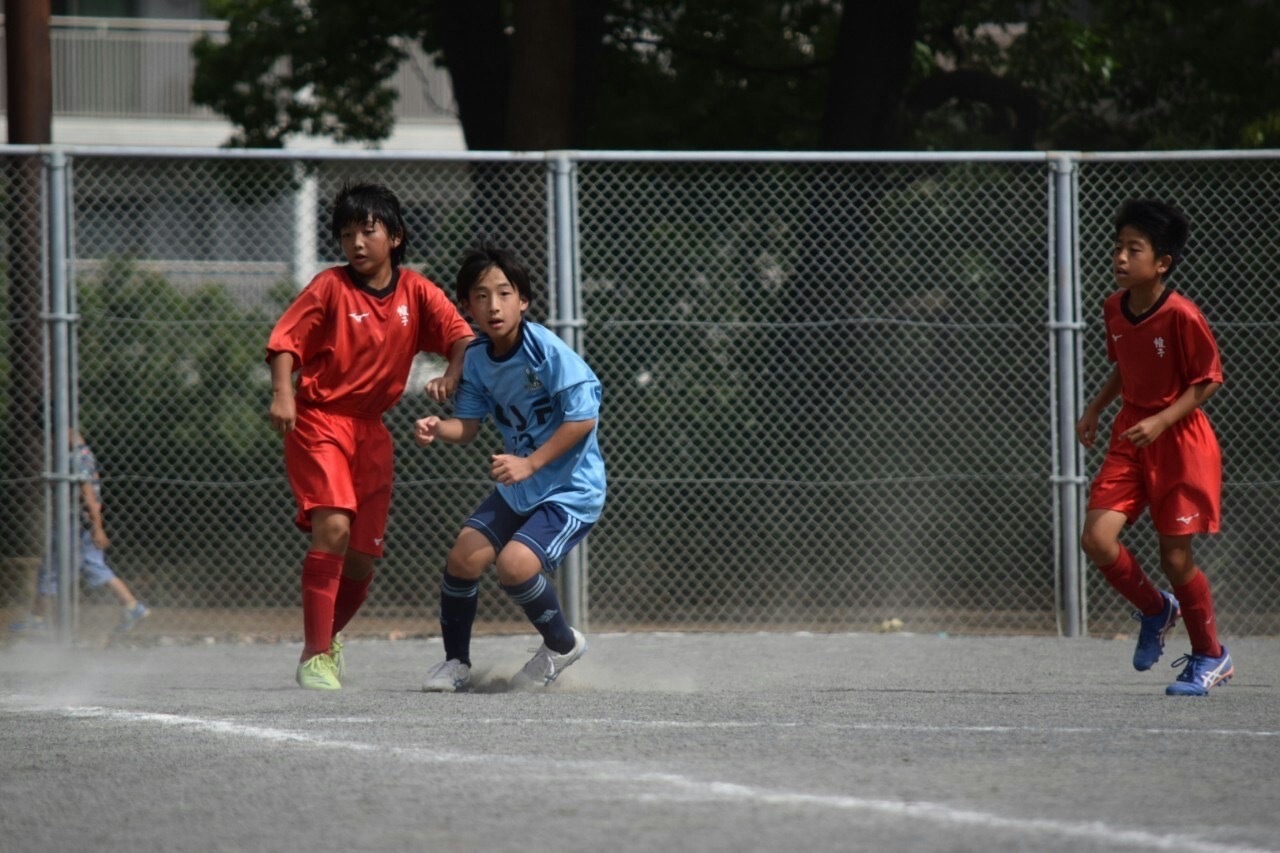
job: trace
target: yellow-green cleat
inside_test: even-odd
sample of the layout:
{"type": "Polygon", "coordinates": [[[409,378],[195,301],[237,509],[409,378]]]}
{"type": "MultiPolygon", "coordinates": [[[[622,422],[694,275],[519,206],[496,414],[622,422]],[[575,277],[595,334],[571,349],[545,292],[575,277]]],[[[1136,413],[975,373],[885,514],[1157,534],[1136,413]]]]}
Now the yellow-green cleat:
{"type": "Polygon", "coordinates": [[[297,670],[296,680],[301,688],[314,690],[337,690],[341,688],[337,670],[333,659],[329,653],[320,653],[300,663],[297,670]]]}
{"type": "Polygon", "coordinates": [[[343,654],[343,644],[340,639],[340,635],[335,635],[331,641],[331,644],[328,652],[333,661],[336,674],[339,680],[345,679],[346,673],[345,661],[343,654]]]}

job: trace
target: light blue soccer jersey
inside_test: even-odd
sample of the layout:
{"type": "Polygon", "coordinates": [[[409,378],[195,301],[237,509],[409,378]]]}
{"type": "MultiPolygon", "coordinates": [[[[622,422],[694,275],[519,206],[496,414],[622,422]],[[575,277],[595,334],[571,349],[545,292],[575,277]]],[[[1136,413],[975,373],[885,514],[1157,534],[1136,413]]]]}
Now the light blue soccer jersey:
{"type": "Polygon", "coordinates": [[[510,486],[497,485],[498,492],[518,514],[530,514],[540,503],[556,503],[572,516],[586,522],[596,522],[603,507],[606,485],[605,467],[597,439],[602,386],[586,362],[545,326],[522,320],[518,344],[505,355],[494,357],[489,338],[480,335],[466,351],[462,378],[454,398],[454,417],[483,421],[490,414],[503,438],[504,452],[525,458],[545,443],[563,422],[597,419],[597,427],[577,445],[526,480],[510,486]]]}

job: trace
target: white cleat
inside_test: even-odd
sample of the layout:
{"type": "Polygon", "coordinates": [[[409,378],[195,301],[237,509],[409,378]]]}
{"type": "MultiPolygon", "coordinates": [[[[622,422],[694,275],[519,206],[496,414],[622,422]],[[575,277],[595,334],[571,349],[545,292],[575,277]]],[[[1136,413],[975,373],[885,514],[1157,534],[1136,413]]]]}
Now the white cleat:
{"type": "Polygon", "coordinates": [[[559,654],[548,648],[544,643],[530,660],[513,678],[511,684],[514,689],[524,690],[549,686],[561,673],[566,668],[576,661],[587,651],[588,645],[585,637],[578,630],[570,628],[576,641],[573,649],[564,654],[559,654]]]}
{"type": "Polygon", "coordinates": [[[450,659],[437,664],[429,670],[422,688],[422,692],[456,692],[469,684],[471,671],[469,666],[456,659],[450,659]]]}

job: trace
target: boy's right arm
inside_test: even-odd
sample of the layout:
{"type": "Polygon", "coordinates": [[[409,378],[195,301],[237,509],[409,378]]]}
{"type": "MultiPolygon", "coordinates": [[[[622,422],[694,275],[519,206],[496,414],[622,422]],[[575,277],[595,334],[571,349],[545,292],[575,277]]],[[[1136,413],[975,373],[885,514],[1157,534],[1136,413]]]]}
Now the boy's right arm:
{"type": "Polygon", "coordinates": [[[110,546],[110,540],[105,531],[102,513],[102,506],[91,484],[86,482],[81,484],[81,497],[83,505],[90,518],[92,539],[97,547],[104,550],[110,546]]]}
{"type": "Polygon", "coordinates": [[[415,425],[415,440],[421,446],[426,446],[436,440],[451,444],[463,444],[471,442],[479,431],[480,421],[475,419],[443,418],[434,415],[418,420],[415,425]]]}
{"type": "Polygon", "coordinates": [[[272,429],[282,435],[294,429],[296,422],[296,407],[292,377],[294,358],[290,352],[276,352],[270,360],[273,394],[269,412],[272,429]]]}
{"type": "Polygon", "coordinates": [[[1102,411],[1121,394],[1121,380],[1118,366],[1114,366],[1109,376],[1093,400],[1086,406],[1082,415],[1076,425],[1076,431],[1078,439],[1085,448],[1092,448],[1096,442],[1098,422],[1102,411]]]}

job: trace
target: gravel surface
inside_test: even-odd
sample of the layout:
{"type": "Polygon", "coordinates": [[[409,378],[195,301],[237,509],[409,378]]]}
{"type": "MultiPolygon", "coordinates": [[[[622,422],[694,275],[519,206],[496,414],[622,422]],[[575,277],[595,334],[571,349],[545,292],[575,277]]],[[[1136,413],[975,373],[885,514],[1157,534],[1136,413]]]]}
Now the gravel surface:
{"type": "Polygon", "coordinates": [[[29,851],[845,851],[1280,850],[1280,639],[1250,638],[1231,643],[1239,675],[1208,698],[1168,698],[1163,692],[1186,640],[1179,630],[1153,672],[1133,672],[1130,641],[1028,637],[951,637],[905,634],[607,634],[591,636],[589,653],[547,691],[509,693],[506,682],[532,652],[533,637],[479,637],[473,647],[478,679],[470,692],[450,695],[419,692],[422,675],[442,654],[438,640],[354,640],[347,645],[348,677],[341,693],[303,692],[292,683],[298,644],[225,644],[74,649],[26,641],[0,649],[0,851],[29,851]]]}

